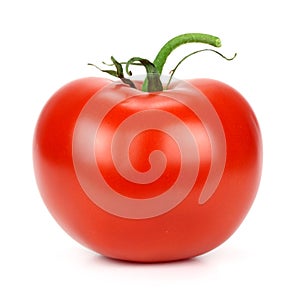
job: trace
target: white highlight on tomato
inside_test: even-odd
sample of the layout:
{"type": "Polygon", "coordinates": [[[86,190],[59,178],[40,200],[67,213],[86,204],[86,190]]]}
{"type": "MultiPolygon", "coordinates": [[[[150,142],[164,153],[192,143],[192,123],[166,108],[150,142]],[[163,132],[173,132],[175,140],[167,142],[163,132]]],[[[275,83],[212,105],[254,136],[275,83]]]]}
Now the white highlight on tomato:
{"type": "Polygon", "coordinates": [[[116,130],[113,141],[112,148],[112,156],[115,166],[123,177],[132,182],[142,184],[148,184],[158,179],[163,173],[166,167],[167,162],[163,152],[156,150],[151,153],[149,157],[151,168],[146,172],[138,172],[131,164],[129,156],[129,148],[133,139],[140,133],[149,129],[161,131],[175,140],[181,153],[181,168],[178,182],[183,186],[187,180],[193,187],[193,185],[196,179],[200,161],[197,147],[193,135],[183,122],[180,119],[168,112],[152,109],[154,110],[145,110],[132,115],[123,122],[116,130]],[[172,125],[172,127],[166,128],[162,128],[162,125],[172,125]],[[192,166],[192,170],[188,168],[192,166]]]}
{"type": "MultiPolygon", "coordinates": [[[[173,209],[189,195],[196,182],[201,164],[201,155],[192,132],[183,120],[171,113],[160,109],[149,109],[136,112],[124,120],[115,130],[113,137],[110,154],[116,169],[123,178],[133,183],[147,185],[159,179],[164,172],[168,162],[162,150],[155,150],[149,154],[150,170],[141,172],[134,168],[130,161],[129,152],[130,145],[136,136],[147,130],[158,130],[169,136],[177,143],[180,154],[181,165],[177,179],[169,189],[155,197],[144,199],[130,198],[115,191],[107,182],[99,170],[95,155],[96,136],[100,125],[105,119],[110,110],[125,100],[130,92],[132,97],[141,93],[128,88],[120,87],[119,83],[113,83],[95,94],[87,103],[82,110],[77,120],[73,135],[73,162],[78,181],[86,194],[94,203],[105,211],[120,217],[134,219],[144,219],[159,216],[173,209]]],[[[186,82],[179,81],[171,91],[163,91],[161,95],[183,104],[195,113],[207,131],[211,144],[211,166],[205,184],[199,195],[199,204],[204,204],[212,196],[219,184],[224,170],[226,159],[226,142],[223,127],[215,110],[205,95],[186,82]]]]}

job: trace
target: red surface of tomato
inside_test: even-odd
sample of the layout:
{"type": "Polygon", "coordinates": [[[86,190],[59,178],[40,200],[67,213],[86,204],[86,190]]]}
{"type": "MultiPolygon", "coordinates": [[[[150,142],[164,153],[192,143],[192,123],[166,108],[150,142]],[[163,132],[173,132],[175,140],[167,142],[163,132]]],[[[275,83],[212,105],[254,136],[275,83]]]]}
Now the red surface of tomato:
{"type": "Polygon", "coordinates": [[[189,258],[208,252],[223,243],[239,226],[249,210],[257,192],[261,174],[262,156],[262,142],[258,123],[250,106],[237,91],[225,84],[215,80],[201,79],[174,82],[168,90],[156,92],[143,92],[123,84],[100,78],[85,78],[70,83],[58,90],[47,103],[40,116],[36,128],[33,147],[34,168],[41,195],[50,212],[67,233],[87,247],[108,257],[125,260],[146,262],[167,261],[189,258]]]}

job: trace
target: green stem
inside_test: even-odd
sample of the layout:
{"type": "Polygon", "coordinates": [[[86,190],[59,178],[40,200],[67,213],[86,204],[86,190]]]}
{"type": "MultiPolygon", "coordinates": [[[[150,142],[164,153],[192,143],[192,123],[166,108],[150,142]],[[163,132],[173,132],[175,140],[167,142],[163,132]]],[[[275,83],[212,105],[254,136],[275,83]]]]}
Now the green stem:
{"type": "Polygon", "coordinates": [[[165,63],[168,57],[171,53],[174,50],[181,45],[188,43],[203,43],[211,45],[215,47],[220,47],[221,45],[221,40],[217,37],[211,35],[199,33],[186,33],[188,34],[183,34],[175,37],[166,43],[161,49],[158,53],[153,63],[155,66],[159,74],[161,74],[165,63]]]}
{"type": "Polygon", "coordinates": [[[127,74],[131,76],[133,72],[129,71],[129,66],[138,62],[145,67],[147,74],[146,78],[143,84],[143,91],[149,92],[153,92],[162,91],[163,87],[160,78],[160,74],[158,73],[156,68],[153,63],[146,59],[138,57],[132,57],[126,64],[126,70],[127,74]]]}
{"type": "MultiPolygon", "coordinates": [[[[142,85],[142,90],[149,92],[159,91],[163,90],[163,87],[160,78],[165,64],[167,59],[171,52],[181,45],[189,43],[201,43],[208,44],[215,47],[221,47],[221,41],[218,37],[207,34],[197,33],[188,33],[177,36],[170,40],[161,48],[156,57],[152,63],[146,59],[138,57],[131,58],[128,62],[124,63],[124,62],[119,63],[112,57],[111,59],[116,70],[103,70],[99,68],[102,71],[119,78],[125,83],[134,88],[136,87],[131,80],[124,77],[122,65],[126,64],[126,70],[129,75],[132,73],[128,69],[130,65],[142,65],[146,68],[147,76],[144,81],[142,85]]],[[[175,68],[172,73],[171,78],[179,65],[188,57],[200,51],[198,51],[183,58],[175,68]]]]}

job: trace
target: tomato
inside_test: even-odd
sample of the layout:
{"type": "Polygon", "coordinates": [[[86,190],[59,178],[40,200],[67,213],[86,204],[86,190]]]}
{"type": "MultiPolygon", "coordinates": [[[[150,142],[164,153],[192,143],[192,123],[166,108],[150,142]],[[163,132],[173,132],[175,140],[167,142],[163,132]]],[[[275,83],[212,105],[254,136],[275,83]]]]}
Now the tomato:
{"type": "Polygon", "coordinates": [[[107,257],[131,261],[150,262],[172,261],[201,255],[217,247],[230,237],[244,219],[254,200],[260,181],[262,162],[262,141],[259,126],[253,110],[239,92],[222,82],[208,79],[198,79],[173,82],[167,91],[145,92],[122,83],[100,78],[84,78],[72,82],[59,89],[50,99],[42,111],[36,126],[33,145],[34,168],[39,190],[46,205],[55,219],[69,235],[88,248],[107,257]]]}

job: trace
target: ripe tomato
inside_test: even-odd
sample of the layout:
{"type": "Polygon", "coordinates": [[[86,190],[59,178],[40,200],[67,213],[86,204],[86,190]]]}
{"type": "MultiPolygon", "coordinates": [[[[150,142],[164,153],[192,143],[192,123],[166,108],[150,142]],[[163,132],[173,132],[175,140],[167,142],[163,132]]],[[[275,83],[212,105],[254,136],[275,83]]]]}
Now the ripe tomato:
{"type": "Polygon", "coordinates": [[[262,142],[258,123],[250,106],[237,91],[225,84],[214,80],[202,79],[174,82],[168,90],[159,92],[143,92],[120,83],[100,78],[84,78],[67,84],[55,93],[43,109],[36,127],[33,148],[34,167],[38,185],[44,201],[53,216],[66,232],[82,244],[95,251],[108,257],[125,260],[146,262],[169,261],[193,257],[208,252],[221,244],[234,232],[244,219],[255,197],[260,180],[262,160],[262,142]]]}

